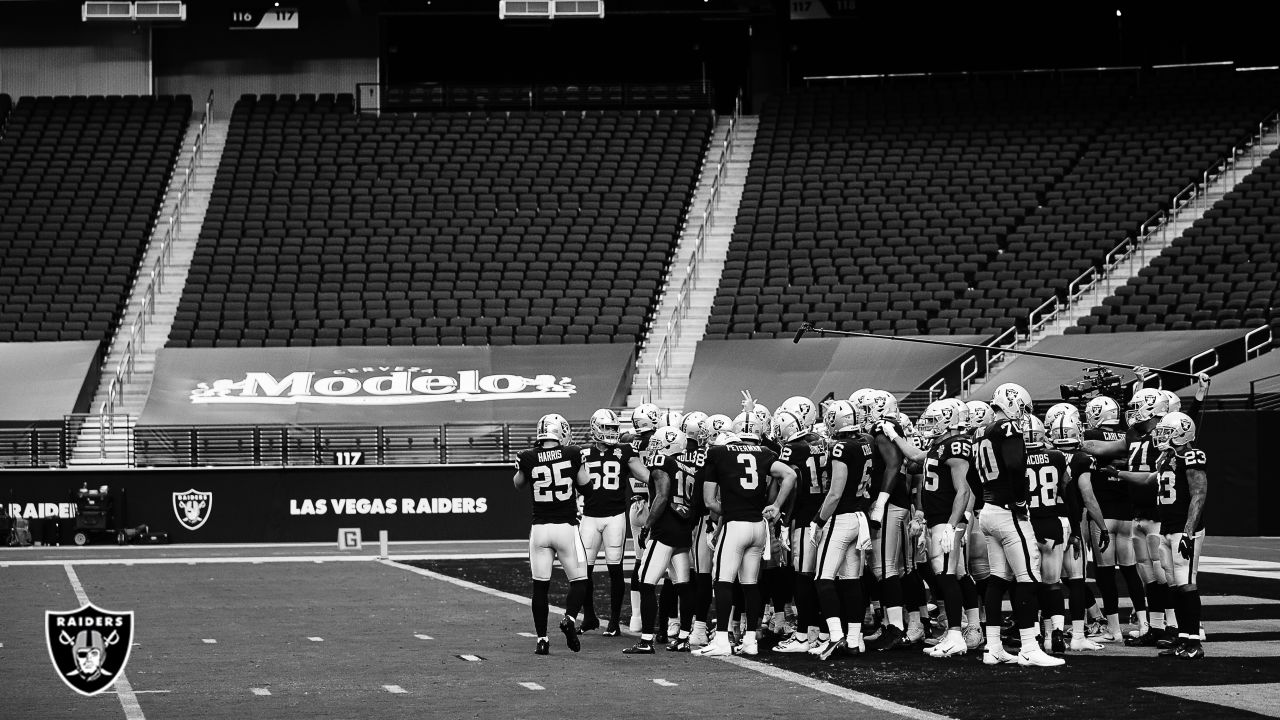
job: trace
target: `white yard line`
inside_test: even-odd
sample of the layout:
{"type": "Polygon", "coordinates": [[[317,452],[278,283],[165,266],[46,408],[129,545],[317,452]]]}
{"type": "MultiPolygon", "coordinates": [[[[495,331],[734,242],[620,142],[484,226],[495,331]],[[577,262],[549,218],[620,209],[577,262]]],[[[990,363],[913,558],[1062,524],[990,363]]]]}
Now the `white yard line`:
{"type": "Polygon", "coordinates": [[[392,694],[405,694],[408,692],[398,685],[383,685],[382,687],[388,692],[392,694]]]}
{"type": "Polygon", "coordinates": [[[316,642],[323,642],[323,638],[321,637],[309,637],[307,638],[309,641],[316,642]]]}
{"type": "Polygon", "coordinates": [[[201,641],[205,644],[217,644],[217,640],[212,638],[205,638],[201,641]]]}
{"type": "Polygon", "coordinates": [[[271,691],[266,688],[251,688],[252,693],[256,696],[271,696],[271,691]]]}
{"type": "MultiPolygon", "coordinates": [[[[945,716],[913,708],[798,674],[760,663],[747,661],[734,657],[721,657],[717,659],[773,677],[784,680],[861,705],[915,720],[948,720],[945,716]]],[[[503,598],[522,605],[531,605],[531,599],[420,568],[405,565],[388,560],[380,560],[386,565],[496,597],[503,598]]],[[[551,607],[549,612],[560,613],[562,609],[551,607]]]]}
{"type": "MultiPolygon", "coordinates": [[[[115,690],[125,714],[127,720],[145,720],[145,716],[125,672],[121,670],[114,684],[115,690]]],[[[83,606],[91,603],[71,563],[63,563],[65,571],[78,601],[83,606]]]]}
{"type": "Polygon", "coordinates": [[[433,637],[428,635],[419,633],[414,635],[417,639],[426,641],[435,639],[433,637]]]}
{"type": "Polygon", "coordinates": [[[545,687],[537,683],[533,682],[520,682],[519,685],[529,690],[534,691],[538,691],[545,690],[545,687]]]}
{"type": "Polygon", "coordinates": [[[674,683],[661,678],[652,680],[654,683],[662,687],[677,687],[679,683],[674,683]]]}

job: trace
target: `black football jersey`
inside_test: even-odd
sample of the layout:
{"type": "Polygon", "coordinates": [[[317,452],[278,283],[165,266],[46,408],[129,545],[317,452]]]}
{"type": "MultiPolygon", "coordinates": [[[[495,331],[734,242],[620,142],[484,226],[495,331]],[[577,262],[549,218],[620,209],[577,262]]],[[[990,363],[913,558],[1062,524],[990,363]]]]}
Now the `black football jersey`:
{"type": "MultiPolygon", "coordinates": [[[[1156,495],[1158,503],[1161,532],[1168,534],[1185,531],[1191,499],[1191,491],[1187,473],[1192,470],[1206,471],[1207,459],[1203,451],[1188,445],[1175,452],[1165,453],[1159,458],[1155,469],[1156,477],[1156,495]]],[[[1195,532],[1203,531],[1205,514],[1202,510],[1195,532]]]]}
{"type": "MultiPolygon", "coordinates": [[[[889,502],[900,508],[909,508],[911,504],[911,495],[909,485],[904,472],[900,472],[889,495],[889,502]]],[[[878,494],[886,462],[885,458],[881,457],[878,451],[875,452],[877,457],[873,472],[873,493],[878,494]]],[[[893,426],[900,437],[906,435],[897,420],[885,419],[884,422],[893,426]]],[[[873,438],[883,435],[877,428],[873,433],[873,438]]]]}
{"type": "Polygon", "coordinates": [[[833,513],[840,514],[856,512],[866,512],[872,506],[871,491],[873,480],[873,469],[877,455],[870,443],[870,437],[861,435],[840,442],[833,446],[830,452],[829,461],[832,466],[839,462],[847,467],[847,477],[843,493],[833,513]]]}
{"type": "Polygon", "coordinates": [[[1028,452],[1025,472],[1027,481],[1030,516],[1043,518],[1056,517],[1067,517],[1066,508],[1059,495],[1067,479],[1067,465],[1065,455],[1059,451],[1051,449],[1036,449],[1028,452]]]}
{"type": "MultiPolygon", "coordinates": [[[[1130,428],[1125,437],[1127,452],[1126,469],[1132,472],[1148,473],[1153,472],[1160,452],[1155,446],[1150,434],[1130,428]]],[[[1156,489],[1148,484],[1125,483],[1132,504],[1134,517],[1153,520],[1158,518],[1159,513],[1157,509],[1158,503],[1156,489]]]]}
{"type": "Polygon", "coordinates": [[[927,453],[922,477],[921,496],[926,523],[931,526],[948,522],[951,516],[952,508],[956,496],[956,492],[948,462],[953,459],[971,463],[972,453],[972,439],[966,436],[960,435],[934,444],[927,453]]]}
{"type": "Polygon", "coordinates": [[[975,450],[976,457],[983,485],[984,503],[1009,507],[1025,499],[1026,487],[1025,469],[1026,465],[1025,445],[1019,424],[1009,419],[1003,419],[986,426],[975,450]],[[1005,456],[1007,448],[1014,459],[1011,464],[1007,464],[1005,456]]]}
{"type": "MultiPolygon", "coordinates": [[[[1127,483],[1117,479],[1104,479],[1095,474],[1092,479],[1092,487],[1105,519],[1130,520],[1134,517],[1133,507],[1127,487],[1127,483]]],[[[1110,442],[1118,440],[1125,440],[1126,434],[1122,429],[1091,428],[1085,431],[1084,436],[1085,440],[1096,440],[1110,442]]],[[[1111,464],[1121,469],[1127,469],[1127,462],[1120,460],[1111,464]]]]}
{"type": "MultiPolygon", "coordinates": [[[[644,457],[650,441],[655,431],[651,430],[643,433],[637,433],[631,436],[628,442],[635,456],[644,457]]],[[[628,470],[628,476],[630,477],[631,489],[633,495],[648,495],[648,490],[647,484],[636,478],[630,475],[628,470]]]]}
{"type": "Polygon", "coordinates": [[[699,515],[701,500],[696,494],[701,488],[698,478],[704,465],[704,456],[695,448],[680,454],[661,457],[655,467],[666,473],[670,477],[668,503],[666,509],[654,523],[653,538],[673,548],[686,548],[691,546],[692,531],[699,515]]]}
{"type": "Polygon", "coordinates": [[[533,448],[519,453],[517,463],[519,470],[527,480],[532,500],[532,524],[555,523],[577,524],[576,480],[582,461],[580,448],[576,446],[558,446],[549,448],[533,448]]]}
{"type": "Polygon", "coordinates": [[[582,463],[591,479],[594,492],[584,500],[583,514],[592,517],[609,517],[626,511],[628,499],[631,493],[629,463],[635,455],[631,446],[626,443],[602,448],[593,445],[582,448],[582,463]]]}
{"type": "Polygon", "coordinates": [[[798,440],[784,446],[779,457],[780,461],[792,467],[797,473],[792,519],[797,527],[805,527],[811,522],[815,514],[820,508],[826,493],[823,481],[823,474],[827,461],[825,453],[803,440],[798,440]]]}
{"type": "MultiPolygon", "coordinates": [[[[1070,480],[1062,493],[1061,498],[1068,509],[1073,508],[1084,510],[1085,506],[1079,481],[1082,475],[1089,474],[1091,486],[1095,487],[1099,482],[1103,482],[1096,473],[1096,461],[1094,457],[1082,451],[1075,451],[1068,456],[1068,469],[1070,476],[1070,480]]],[[[1072,522],[1079,522],[1082,517],[1071,517],[1072,522]]]]}
{"type": "Polygon", "coordinates": [[[707,482],[715,482],[719,487],[723,521],[762,521],[762,511],[769,503],[769,487],[771,466],[778,456],[759,444],[735,443],[710,448],[705,460],[710,468],[707,482]]]}

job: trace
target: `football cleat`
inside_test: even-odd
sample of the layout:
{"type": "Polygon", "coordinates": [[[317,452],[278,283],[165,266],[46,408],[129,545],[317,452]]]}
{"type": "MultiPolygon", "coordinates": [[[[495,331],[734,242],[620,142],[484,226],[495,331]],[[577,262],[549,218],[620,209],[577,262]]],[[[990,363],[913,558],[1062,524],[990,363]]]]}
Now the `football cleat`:
{"type": "Polygon", "coordinates": [[[829,639],[810,649],[809,653],[816,656],[822,660],[827,660],[839,651],[848,649],[847,641],[845,636],[835,640],[829,639]]]}
{"type": "Polygon", "coordinates": [[[702,657],[725,657],[733,655],[732,647],[726,644],[724,645],[714,642],[712,642],[700,648],[692,651],[691,654],[702,657]]]}
{"type": "Polygon", "coordinates": [[[1017,663],[1022,666],[1053,667],[1065,664],[1065,660],[1051,656],[1038,647],[1030,650],[1020,652],[1017,657],[1017,663]]]}
{"type": "Polygon", "coordinates": [[[690,652],[691,650],[689,638],[680,638],[678,637],[666,645],[666,650],[670,652],[690,652]]]}
{"type": "Polygon", "coordinates": [[[570,650],[574,652],[579,652],[581,648],[581,644],[579,639],[576,625],[571,617],[565,616],[562,620],[559,627],[566,637],[567,644],[570,650]]]}
{"type": "Polygon", "coordinates": [[[1086,637],[1073,637],[1068,647],[1072,651],[1096,651],[1105,649],[1105,646],[1094,641],[1086,637]]]}
{"type": "Polygon", "coordinates": [[[744,642],[732,648],[733,655],[757,656],[759,653],[758,643],[754,641],[749,642],[744,642]]]}
{"type": "Polygon", "coordinates": [[[1106,626],[1104,622],[1095,620],[1089,622],[1086,626],[1086,637],[1095,639],[1106,633],[1106,626]]]}
{"type": "Polygon", "coordinates": [[[1149,629],[1146,633],[1136,637],[1126,638],[1125,645],[1132,647],[1157,647],[1161,637],[1159,631],[1149,629]]]}
{"type": "Polygon", "coordinates": [[[657,644],[666,644],[669,639],[665,628],[659,628],[655,634],[654,641],[657,644]]]}
{"type": "Polygon", "coordinates": [[[616,621],[611,621],[606,629],[601,634],[606,637],[615,637],[620,635],[621,631],[619,625],[616,621]]]}
{"type": "Polygon", "coordinates": [[[965,625],[962,629],[962,635],[965,641],[966,647],[970,651],[975,650],[981,647],[985,644],[985,637],[979,625],[965,625]]]}
{"type": "Polygon", "coordinates": [[[1162,636],[1158,638],[1156,646],[1162,649],[1174,647],[1179,644],[1178,632],[1176,627],[1170,626],[1166,626],[1162,636]]]}
{"type": "Polygon", "coordinates": [[[925,652],[933,657],[943,658],[956,656],[966,654],[968,649],[965,642],[953,642],[945,639],[937,645],[931,648],[926,649],[925,652]]]}
{"type": "Polygon", "coordinates": [[[549,655],[549,641],[546,639],[539,639],[536,644],[535,653],[537,655],[549,655]]]}
{"type": "Polygon", "coordinates": [[[1123,642],[1123,632],[1112,633],[1105,629],[1101,634],[1094,638],[1096,641],[1104,643],[1111,642],[1123,642]]]}
{"type": "Polygon", "coordinates": [[[1134,625],[1132,629],[1125,633],[1127,642],[1128,639],[1136,639],[1146,634],[1150,631],[1150,626],[1146,623],[1138,623],[1134,625]]]}
{"type": "Polygon", "coordinates": [[[600,628],[601,624],[597,617],[591,616],[593,617],[585,617],[578,629],[579,634],[586,633],[600,628]]]}
{"type": "Polygon", "coordinates": [[[1188,644],[1181,647],[1178,657],[1188,659],[1203,659],[1205,656],[1202,646],[1198,643],[1188,644]]]}
{"type": "Polygon", "coordinates": [[[1010,664],[1018,663],[1018,658],[1011,654],[1005,651],[1003,647],[991,648],[989,646],[983,655],[983,663],[987,665],[1010,664]]]}
{"type": "Polygon", "coordinates": [[[621,651],[625,654],[647,654],[651,655],[655,653],[654,644],[652,640],[644,640],[642,639],[632,646],[621,651]]]}
{"type": "Polygon", "coordinates": [[[1156,653],[1160,657],[1176,657],[1185,650],[1186,638],[1179,638],[1178,643],[1156,653]]]}
{"type": "Polygon", "coordinates": [[[709,640],[706,631],[696,627],[691,634],[689,640],[690,645],[695,646],[703,646],[707,645],[709,640]]]}
{"type": "Polygon", "coordinates": [[[905,633],[894,625],[888,625],[882,634],[880,639],[872,649],[883,652],[897,649],[908,646],[908,642],[905,633]]]}
{"type": "Polygon", "coordinates": [[[911,622],[908,627],[905,634],[905,639],[907,644],[914,646],[918,645],[923,642],[926,636],[926,631],[922,623],[918,622],[911,622]]]}
{"type": "Polygon", "coordinates": [[[774,647],[774,651],[782,653],[806,653],[812,648],[812,644],[806,639],[799,639],[794,637],[790,637],[782,641],[774,647]]]}
{"type": "Polygon", "coordinates": [[[1051,653],[1058,654],[1066,651],[1066,638],[1064,630],[1054,629],[1051,634],[1051,653]]]}

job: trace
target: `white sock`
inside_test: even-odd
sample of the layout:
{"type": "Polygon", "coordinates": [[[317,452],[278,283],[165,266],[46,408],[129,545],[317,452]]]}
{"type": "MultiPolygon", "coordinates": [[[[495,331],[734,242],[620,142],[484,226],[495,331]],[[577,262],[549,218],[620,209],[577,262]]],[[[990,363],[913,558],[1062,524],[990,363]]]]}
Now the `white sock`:
{"type": "Polygon", "coordinates": [[[921,624],[921,613],[918,611],[911,611],[907,613],[908,623],[910,625],[916,625],[921,624]]]}
{"type": "Polygon", "coordinates": [[[964,610],[965,619],[965,623],[969,625],[980,625],[980,617],[979,608],[972,608],[964,610]]]}
{"type": "Polygon", "coordinates": [[[707,630],[707,624],[702,621],[694,621],[693,628],[695,632],[700,632],[705,634],[707,630]]]}
{"type": "Polygon", "coordinates": [[[1140,610],[1136,612],[1140,626],[1150,626],[1149,617],[1149,611],[1145,610],[1140,610]]]}
{"type": "Polygon", "coordinates": [[[543,636],[538,638],[539,641],[548,641],[548,638],[545,636],[543,636]]]}
{"type": "Polygon", "coordinates": [[[1150,613],[1150,627],[1157,630],[1163,630],[1165,626],[1165,618],[1163,612],[1150,613]]]}
{"type": "Polygon", "coordinates": [[[1052,621],[1053,629],[1058,630],[1065,630],[1065,616],[1060,614],[1052,615],[1052,621]]]}
{"type": "Polygon", "coordinates": [[[1052,632],[1053,628],[1053,623],[1052,619],[1043,619],[1042,622],[1042,633],[1043,637],[1047,639],[1051,637],[1052,632]]]}
{"type": "Polygon", "coordinates": [[[678,638],[682,640],[687,640],[690,636],[690,631],[680,630],[678,633],[678,638]]]}
{"type": "Polygon", "coordinates": [[[844,633],[841,626],[841,619],[838,617],[833,617],[826,620],[829,635],[832,640],[838,640],[844,636],[844,633]]]}
{"type": "Polygon", "coordinates": [[[642,642],[652,642],[654,638],[654,635],[650,633],[642,633],[640,637],[642,642]]]}
{"type": "Polygon", "coordinates": [[[631,600],[632,614],[634,617],[638,617],[640,612],[641,602],[639,591],[631,591],[631,600]]]}
{"type": "Polygon", "coordinates": [[[1036,639],[1036,629],[1034,628],[1020,629],[1019,632],[1021,643],[1021,651],[1025,653],[1031,651],[1040,649],[1036,639]]]}
{"type": "Polygon", "coordinates": [[[903,621],[904,609],[900,606],[894,606],[887,609],[886,614],[889,624],[893,625],[901,630],[906,628],[903,621]]]}
{"type": "Polygon", "coordinates": [[[1171,608],[1164,611],[1166,626],[1177,627],[1178,623],[1175,610],[1171,608]]]}
{"type": "Polygon", "coordinates": [[[1113,635],[1118,634],[1120,630],[1119,616],[1117,612],[1116,614],[1109,614],[1106,616],[1107,624],[1107,632],[1113,635]]]}
{"type": "Polygon", "coordinates": [[[785,611],[775,611],[773,615],[773,625],[778,626],[785,624],[785,611]]]}
{"type": "Polygon", "coordinates": [[[1085,620],[1072,620],[1072,633],[1073,639],[1083,639],[1085,636],[1085,620]]]}
{"type": "Polygon", "coordinates": [[[987,647],[987,652],[1002,651],[1003,647],[1001,640],[1000,626],[992,626],[990,625],[986,627],[987,647]]]}
{"type": "Polygon", "coordinates": [[[860,647],[863,643],[863,633],[861,623],[855,622],[849,624],[849,647],[860,647]]]}
{"type": "Polygon", "coordinates": [[[720,646],[729,646],[729,636],[727,631],[721,631],[717,630],[715,634],[715,643],[720,646]]]}

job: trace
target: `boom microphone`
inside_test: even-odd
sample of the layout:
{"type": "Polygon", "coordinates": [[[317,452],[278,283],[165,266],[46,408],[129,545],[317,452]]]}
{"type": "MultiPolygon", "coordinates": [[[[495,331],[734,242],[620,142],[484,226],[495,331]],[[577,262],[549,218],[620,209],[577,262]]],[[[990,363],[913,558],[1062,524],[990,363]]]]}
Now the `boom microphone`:
{"type": "Polygon", "coordinates": [[[793,339],[793,343],[798,344],[807,331],[812,327],[809,322],[804,322],[797,331],[793,339]]]}

